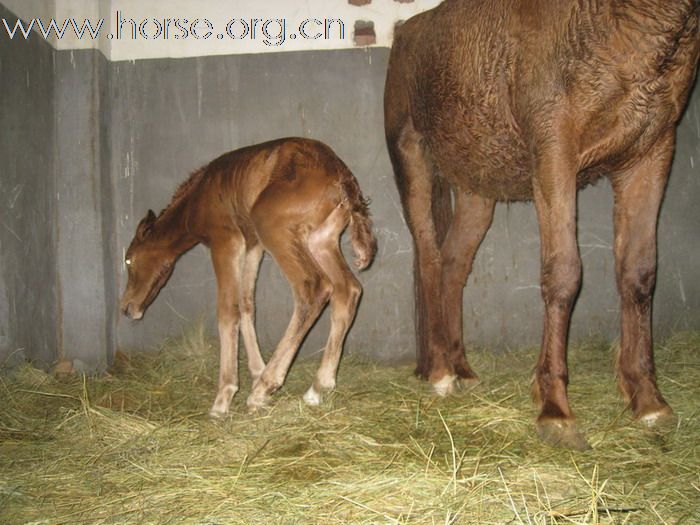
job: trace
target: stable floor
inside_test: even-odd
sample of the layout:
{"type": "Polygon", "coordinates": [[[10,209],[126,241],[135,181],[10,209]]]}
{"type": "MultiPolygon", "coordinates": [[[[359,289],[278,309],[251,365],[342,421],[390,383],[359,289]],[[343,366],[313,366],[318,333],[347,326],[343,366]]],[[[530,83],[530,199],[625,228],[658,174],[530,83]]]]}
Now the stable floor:
{"type": "Polygon", "coordinates": [[[678,334],[656,348],[660,387],[680,418],[676,427],[652,433],[634,423],[616,391],[613,369],[614,346],[593,340],[570,349],[571,400],[581,428],[594,449],[582,453],[549,448],[536,440],[529,389],[536,348],[517,349],[496,355],[486,350],[473,350],[469,358],[482,377],[479,386],[442,400],[432,396],[426,384],[413,378],[410,366],[386,366],[347,356],[342,360],[337,390],[318,408],[307,408],[301,400],[317,366],[317,358],[295,363],[286,384],[265,412],[249,416],[244,403],[250,386],[245,378],[228,419],[212,422],[206,414],[213,399],[217,372],[217,346],[197,327],[179,339],[165,342],[158,350],[121,356],[110,373],[101,377],[56,377],[27,366],[0,378],[0,524],[326,524],[465,524],[700,523],[700,333],[678,334]]]}

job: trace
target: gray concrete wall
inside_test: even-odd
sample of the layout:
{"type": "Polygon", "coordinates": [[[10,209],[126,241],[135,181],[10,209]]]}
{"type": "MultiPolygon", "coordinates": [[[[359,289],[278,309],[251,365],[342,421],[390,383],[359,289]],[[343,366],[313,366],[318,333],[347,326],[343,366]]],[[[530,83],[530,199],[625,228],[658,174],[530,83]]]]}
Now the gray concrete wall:
{"type": "MultiPolygon", "coordinates": [[[[110,150],[102,141],[109,127],[103,96],[107,83],[107,61],[94,50],[57,52],[33,33],[28,39],[0,37],[0,61],[1,125],[0,156],[3,160],[0,197],[2,201],[2,227],[0,237],[0,362],[13,355],[12,362],[26,357],[46,367],[64,354],[89,369],[101,369],[107,365],[115,349],[116,291],[114,264],[115,255],[112,180],[106,162],[110,150]]],[[[12,20],[14,16],[0,5],[0,17],[12,20]]]]}
{"type": "MultiPolygon", "coordinates": [[[[366,289],[356,322],[348,339],[347,350],[388,360],[413,358],[412,242],[404,224],[383,137],[382,97],[388,50],[380,48],[148,60],[109,63],[95,51],[52,51],[44,45],[0,39],[2,122],[2,143],[2,226],[0,230],[0,327],[4,350],[21,347],[31,349],[29,355],[51,359],[56,348],[94,368],[105,366],[116,348],[152,346],[202,318],[214,334],[215,283],[206,248],[198,247],[181,259],[170,282],[140,323],[118,318],[116,304],[126,281],[122,258],[137,223],[149,208],[159,211],[190,172],[225,151],[280,136],[309,136],[325,141],[348,163],[371,201],[380,248],[375,264],[360,277],[366,289]]],[[[498,347],[539,343],[542,324],[539,285],[539,240],[534,208],[528,204],[502,204],[478,255],[465,295],[464,333],[470,342],[498,347]]],[[[700,194],[700,96],[697,89],[679,132],[678,150],[660,227],[659,276],[655,306],[655,326],[660,337],[679,329],[700,329],[699,211],[694,201],[700,194]]],[[[573,339],[595,334],[616,338],[619,313],[612,256],[611,190],[606,180],[580,193],[579,236],[584,267],[584,282],[573,320],[573,339]]],[[[258,329],[263,352],[269,352],[280,337],[291,314],[291,299],[286,282],[267,257],[258,280],[258,329]]],[[[327,335],[327,314],[310,333],[304,352],[320,351],[327,335]]]]}
{"type": "MultiPolygon", "coordinates": [[[[56,251],[54,153],[55,122],[54,85],[55,74],[52,48],[34,34],[27,42],[0,37],[0,366],[8,360],[16,362],[27,357],[45,365],[54,360],[57,350],[59,318],[57,279],[55,264],[56,251]]],[[[10,17],[10,13],[0,4],[0,17],[10,17]]]]}
{"type": "Polygon", "coordinates": [[[107,61],[97,52],[92,50],[56,52],[54,59],[58,73],[55,80],[56,130],[55,145],[57,258],[58,283],[62,318],[60,347],[80,367],[101,369],[106,367],[114,351],[115,343],[113,327],[115,314],[115,292],[113,266],[115,255],[114,245],[110,238],[113,221],[112,184],[107,172],[103,172],[102,154],[111,151],[103,145],[102,134],[110,131],[101,124],[108,102],[104,97],[107,80],[107,61]]]}
{"type": "Polygon", "coordinates": [[[673,169],[661,214],[661,220],[658,231],[659,237],[659,273],[654,306],[654,312],[658,335],[664,335],[677,330],[700,329],[700,243],[700,207],[698,203],[700,196],[700,84],[697,82],[684,117],[679,127],[673,169]]]}

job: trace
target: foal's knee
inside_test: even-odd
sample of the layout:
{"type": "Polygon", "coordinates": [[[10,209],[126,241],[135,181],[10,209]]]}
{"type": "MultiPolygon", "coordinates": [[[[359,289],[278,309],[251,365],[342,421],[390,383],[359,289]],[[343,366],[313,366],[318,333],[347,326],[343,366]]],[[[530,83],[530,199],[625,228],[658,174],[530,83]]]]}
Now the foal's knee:
{"type": "Polygon", "coordinates": [[[217,299],[217,317],[220,325],[224,324],[224,326],[237,324],[240,320],[241,314],[241,308],[237,299],[233,294],[226,293],[224,294],[220,293],[217,299]]]}
{"type": "Polygon", "coordinates": [[[581,282],[581,262],[577,253],[567,256],[553,257],[545,261],[542,268],[541,283],[542,296],[546,304],[567,307],[571,306],[579,290],[581,282]]]}
{"type": "Polygon", "coordinates": [[[240,316],[252,316],[254,312],[254,301],[252,297],[248,296],[244,296],[240,303],[240,316]]]}

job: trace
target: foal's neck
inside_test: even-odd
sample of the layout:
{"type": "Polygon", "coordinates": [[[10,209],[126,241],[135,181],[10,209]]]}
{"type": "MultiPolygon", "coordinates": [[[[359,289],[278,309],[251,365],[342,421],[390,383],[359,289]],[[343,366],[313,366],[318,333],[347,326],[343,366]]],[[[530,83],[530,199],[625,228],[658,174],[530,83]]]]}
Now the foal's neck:
{"type": "Polygon", "coordinates": [[[178,257],[192,248],[201,241],[189,228],[189,212],[186,201],[182,201],[175,206],[167,209],[157,220],[153,229],[152,235],[169,250],[172,255],[178,257]]]}
{"type": "Polygon", "coordinates": [[[192,231],[190,222],[194,214],[192,209],[194,196],[206,171],[206,166],[196,171],[184,182],[177,189],[170,203],[160,214],[154,226],[154,232],[161,243],[177,258],[203,240],[192,231]]]}

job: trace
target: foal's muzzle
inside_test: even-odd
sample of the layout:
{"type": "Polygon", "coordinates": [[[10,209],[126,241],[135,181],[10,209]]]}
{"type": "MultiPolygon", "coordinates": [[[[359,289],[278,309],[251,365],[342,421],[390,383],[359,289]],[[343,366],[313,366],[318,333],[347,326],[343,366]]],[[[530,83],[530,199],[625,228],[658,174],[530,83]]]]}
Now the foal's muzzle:
{"type": "Polygon", "coordinates": [[[137,308],[137,306],[130,302],[122,306],[121,311],[127,317],[134,320],[140,320],[143,316],[143,311],[137,308]]]}

